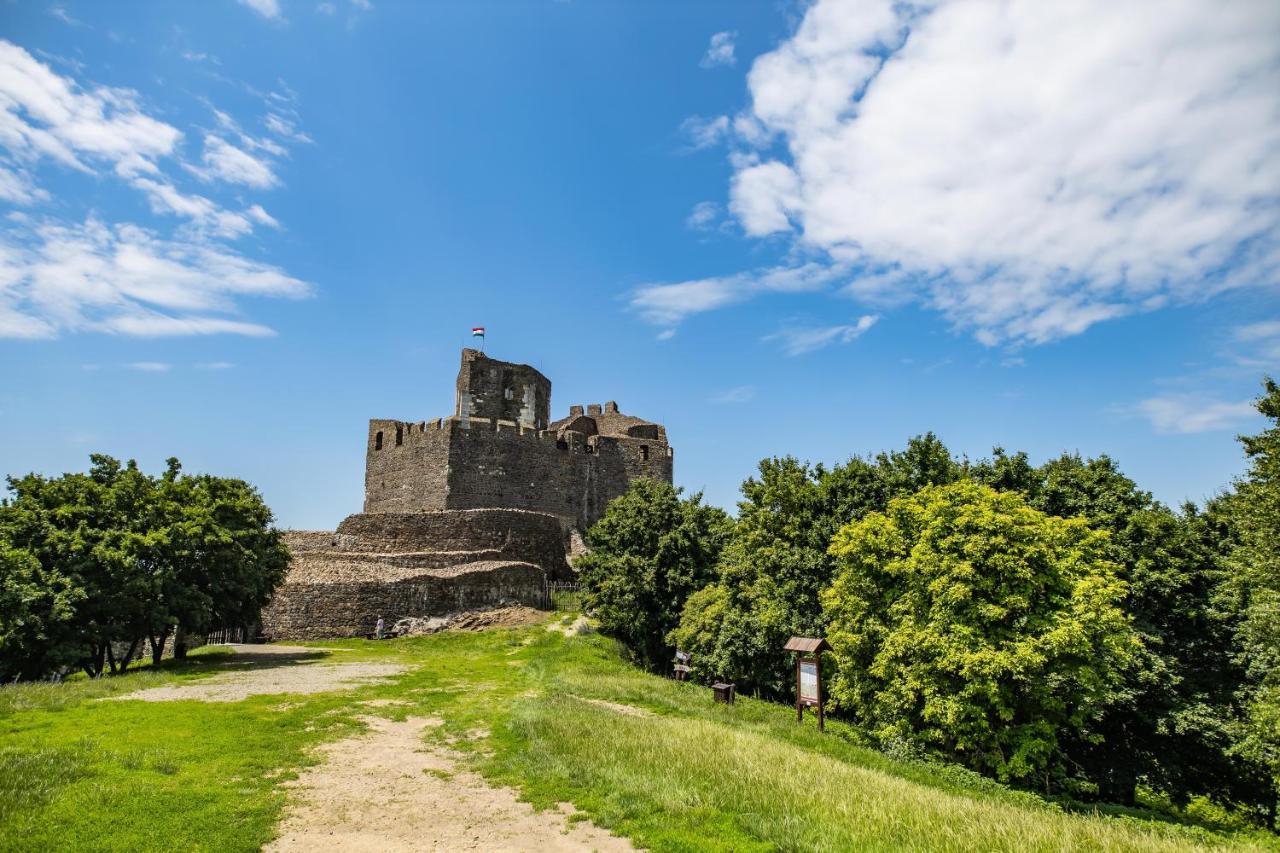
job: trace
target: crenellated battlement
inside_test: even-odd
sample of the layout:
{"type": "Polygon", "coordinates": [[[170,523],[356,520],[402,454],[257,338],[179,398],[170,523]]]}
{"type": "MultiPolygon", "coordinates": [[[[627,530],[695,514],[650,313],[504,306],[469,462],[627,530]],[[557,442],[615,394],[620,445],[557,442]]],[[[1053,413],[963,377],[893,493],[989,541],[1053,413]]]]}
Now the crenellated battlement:
{"type": "Polygon", "coordinates": [[[644,477],[671,482],[674,455],[661,425],[622,413],[615,401],[571,406],[568,417],[549,422],[550,381],[529,366],[496,361],[474,350],[464,350],[453,416],[423,421],[375,419],[368,423],[365,512],[406,512],[469,508],[515,508],[556,513],[566,525],[584,529],[599,518],[608,502],[625,491],[632,479],[644,477]]]}

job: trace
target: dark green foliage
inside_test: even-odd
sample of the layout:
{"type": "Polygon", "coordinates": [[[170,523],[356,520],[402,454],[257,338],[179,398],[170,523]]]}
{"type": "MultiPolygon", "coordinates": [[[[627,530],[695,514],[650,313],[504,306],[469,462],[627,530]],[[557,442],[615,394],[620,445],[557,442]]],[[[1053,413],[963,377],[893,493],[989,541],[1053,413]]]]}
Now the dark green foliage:
{"type": "Polygon", "coordinates": [[[109,456],[93,455],[90,471],[48,478],[33,474],[8,480],[13,496],[0,507],[0,678],[37,678],[78,667],[92,675],[123,670],[149,637],[157,654],[171,632],[203,631],[217,623],[236,624],[251,620],[283,576],[289,556],[271,524],[271,514],[254,489],[242,481],[208,476],[184,476],[174,458],[161,478],[144,474],[133,461],[123,465],[109,456]]]}
{"type": "Polygon", "coordinates": [[[997,449],[992,459],[973,466],[970,473],[977,481],[1022,492],[1032,506],[1057,517],[1087,519],[1093,527],[1109,533],[1108,556],[1129,588],[1124,605],[1143,644],[1105,710],[1084,735],[1067,742],[1066,750],[1078,771],[1077,795],[1131,804],[1140,782],[1164,791],[1178,803],[1195,794],[1210,794],[1221,801],[1257,803],[1265,795],[1256,768],[1232,755],[1230,730],[1239,710],[1233,694],[1243,674],[1234,661],[1231,621],[1215,605],[1224,576],[1220,562],[1220,524],[1190,505],[1175,513],[1141,490],[1106,456],[1088,460],[1069,454],[1032,469],[1024,454],[1009,456],[997,449]]]}
{"type": "Polygon", "coordinates": [[[1260,434],[1240,438],[1251,464],[1247,473],[1236,485],[1235,492],[1219,502],[1228,520],[1227,538],[1231,549],[1226,559],[1229,579],[1222,593],[1225,612],[1239,616],[1236,626],[1240,663],[1246,668],[1247,678],[1239,693],[1247,706],[1236,751],[1266,769],[1273,793],[1280,788],[1280,385],[1267,378],[1263,395],[1257,402],[1258,411],[1273,422],[1260,434]]]}
{"type": "Polygon", "coordinates": [[[789,696],[794,688],[789,668],[789,656],[780,649],[790,635],[819,636],[826,626],[818,595],[833,579],[835,563],[827,550],[834,533],[849,521],[883,509],[894,496],[913,493],[926,485],[954,482],[963,472],[934,434],[911,438],[905,450],[865,459],[856,457],[831,469],[810,466],[791,457],[761,460],[758,476],[745,480],[733,539],[722,557],[718,582],[689,601],[679,628],[671,635],[671,642],[693,653],[695,673],[704,680],[724,677],[736,682],[740,690],[777,698],[789,696]]]}
{"type": "Polygon", "coordinates": [[[686,599],[714,576],[714,567],[732,524],[727,515],[720,509],[701,504],[701,493],[682,500],[679,491],[669,484],[641,478],[633,482],[626,493],[610,503],[603,518],[591,528],[586,539],[592,551],[575,561],[581,582],[587,591],[587,604],[599,620],[603,631],[622,640],[641,664],[654,670],[668,667],[673,650],[663,639],[676,624],[686,599]]]}
{"type": "Polygon", "coordinates": [[[836,702],[884,743],[904,742],[1002,779],[1028,783],[1063,775],[1062,738],[1086,733],[1090,721],[1108,702],[1138,644],[1119,605],[1125,590],[1107,556],[1107,538],[1083,521],[1054,518],[1030,508],[1020,496],[967,482],[924,489],[891,502],[885,513],[875,513],[838,531],[830,549],[841,571],[823,598],[839,672],[830,689],[836,702]]]}

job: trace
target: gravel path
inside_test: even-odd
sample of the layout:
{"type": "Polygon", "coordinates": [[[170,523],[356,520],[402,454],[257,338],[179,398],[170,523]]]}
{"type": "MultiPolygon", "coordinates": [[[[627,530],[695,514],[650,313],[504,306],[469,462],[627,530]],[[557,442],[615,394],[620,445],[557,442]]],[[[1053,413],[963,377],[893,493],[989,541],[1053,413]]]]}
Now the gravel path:
{"type": "Polygon", "coordinates": [[[587,821],[567,821],[568,806],[560,811],[536,812],[510,789],[493,787],[476,774],[460,767],[456,756],[443,749],[429,747],[421,740],[424,729],[442,722],[437,719],[410,717],[401,723],[368,716],[369,732],[325,746],[326,761],[303,772],[291,786],[290,803],[277,840],[264,849],[273,853],[325,850],[353,853],[427,850],[542,851],[634,851],[628,840],[611,835],[587,821]]]}
{"type": "Polygon", "coordinates": [[[110,698],[115,701],[129,700],[160,701],[192,700],[210,702],[236,702],[255,695],[287,693],[309,694],[351,688],[399,675],[407,669],[404,665],[366,662],[326,663],[327,650],[321,648],[277,645],[233,645],[234,656],[224,664],[229,671],[191,683],[152,688],[110,698]]]}

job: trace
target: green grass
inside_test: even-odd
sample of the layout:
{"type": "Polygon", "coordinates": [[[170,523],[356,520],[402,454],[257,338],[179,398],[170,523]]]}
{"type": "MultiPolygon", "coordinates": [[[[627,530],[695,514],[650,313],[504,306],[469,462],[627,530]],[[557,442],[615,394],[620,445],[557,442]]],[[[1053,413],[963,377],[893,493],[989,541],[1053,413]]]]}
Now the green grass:
{"type": "Polygon", "coordinates": [[[744,698],[731,708],[714,704],[707,689],[649,676],[627,665],[612,642],[596,635],[570,637],[536,626],[524,629],[438,635],[383,643],[349,640],[316,644],[345,649],[327,659],[401,662],[412,668],[392,683],[312,696],[262,696],[235,703],[97,701],[122,692],[207,677],[218,665],[217,649],[204,650],[187,665],[144,669],[117,679],[0,688],[0,850],[250,850],[271,839],[285,800],[280,785],[313,760],[316,745],[358,731],[360,714],[439,716],[447,722],[427,733],[465,751],[476,768],[494,782],[515,786],[537,807],[570,801],[591,819],[653,850],[1188,850],[1219,846],[1280,849],[1269,833],[1227,833],[1162,819],[1153,811],[1114,816],[1072,813],[959,770],[896,760],[859,746],[838,722],[818,735],[811,717],[797,727],[792,709],[744,698]],[[648,713],[628,715],[586,699],[625,704],[648,713]],[[372,708],[358,703],[380,697],[408,704],[372,708]]]}

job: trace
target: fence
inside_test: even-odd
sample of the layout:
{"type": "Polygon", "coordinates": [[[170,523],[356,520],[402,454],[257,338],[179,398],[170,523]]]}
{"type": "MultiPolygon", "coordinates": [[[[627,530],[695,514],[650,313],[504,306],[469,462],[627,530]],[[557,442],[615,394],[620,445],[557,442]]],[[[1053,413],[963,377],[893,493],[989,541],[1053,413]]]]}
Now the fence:
{"type": "Polygon", "coordinates": [[[544,584],[541,609],[560,612],[582,610],[584,605],[584,594],[577,584],[572,582],[548,582],[544,584]]]}
{"type": "Polygon", "coordinates": [[[211,644],[238,643],[253,643],[256,639],[256,632],[254,628],[241,626],[217,628],[206,635],[206,643],[211,644]]]}

